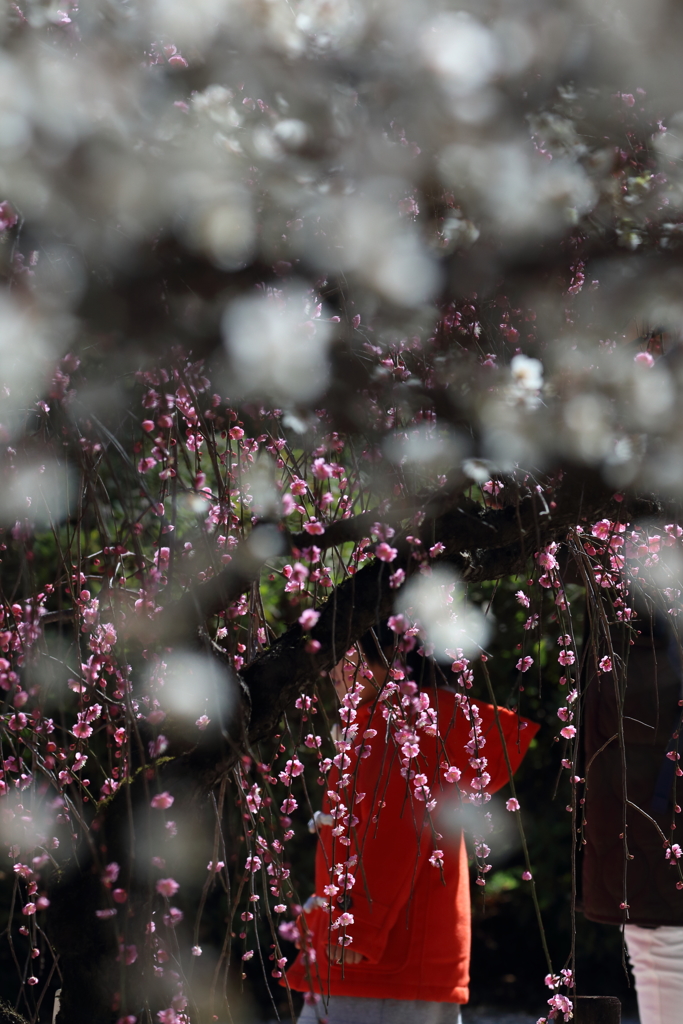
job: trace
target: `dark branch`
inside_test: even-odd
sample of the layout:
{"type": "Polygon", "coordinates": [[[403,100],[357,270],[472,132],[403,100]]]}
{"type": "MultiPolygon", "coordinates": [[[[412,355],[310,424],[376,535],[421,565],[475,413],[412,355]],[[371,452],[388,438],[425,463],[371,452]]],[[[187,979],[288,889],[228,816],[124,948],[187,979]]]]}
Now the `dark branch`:
{"type": "MultiPolygon", "coordinates": [[[[553,541],[562,541],[571,527],[593,522],[603,517],[652,516],[660,510],[654,499],[634,498],[628,503],[618,503],[597,474],[567,474],[556,489],[556,509],[547,511],[533,494],[500,510],[487,509],[463,499],[458,507],[423,526],[423,535],[430,534],[446,546],[442,557],[433,561],[454,565],[467,583],[496,579],[526,571],[530,555],[553,541]]],[[[305,685],[335,664],[343,652],[369,629],[392,611],[397,592],[389,587],[389,574],[400,566],[408,573],[415,564],[406,538],[398,538],[398,555],[391,567],[376,560],[336,588],[324,606],[311,635],[321,644],[318,654],[308,654],[300,625],[295,625],[243,671],[242,678],[251,695],[252,708],[249,735],[252,742],[273,733],[280,715],[305,685]]]]}

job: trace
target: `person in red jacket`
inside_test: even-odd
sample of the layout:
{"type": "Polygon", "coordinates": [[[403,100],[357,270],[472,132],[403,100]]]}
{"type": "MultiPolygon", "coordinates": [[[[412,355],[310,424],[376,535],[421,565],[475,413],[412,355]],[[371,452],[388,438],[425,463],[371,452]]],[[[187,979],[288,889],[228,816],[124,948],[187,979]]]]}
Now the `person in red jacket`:
{"type": "Polygon", "coordinates": [[[336,1024],[459,1024],[460,1006],[469,999],[470,905],[468,860],[461,828],[440,828],[440,809],[455,802],[480,804],[510,779],[498,726],[503,732],[512,771],[518,767],[538,727],[503,708],[495,708],[450,687],[419,687],[398,668],[389,668],[395,651],[380,650],[372,632],[361,641],[364,658],[352,649],[330,674],[341,701],[341,725],[322,810],[314,821],[319,835],[313,896],[308,900],[300,920],[301,951],[286,976],[290,988],[307,993],[299,1024],[327,1021],[336,1024]]]}

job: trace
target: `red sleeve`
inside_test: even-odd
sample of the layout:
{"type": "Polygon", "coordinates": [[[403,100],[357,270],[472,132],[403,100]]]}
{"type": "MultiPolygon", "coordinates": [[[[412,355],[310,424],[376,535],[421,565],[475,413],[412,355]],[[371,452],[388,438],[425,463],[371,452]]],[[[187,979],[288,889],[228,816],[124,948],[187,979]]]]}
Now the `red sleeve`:
{"type": "MultiPolygon", "coordinates": [[[[487,759],[486,773],[491,777],[484,791],[494,793],[509,782],[510,776],[497,722],[494,707],[474,698],[471,703],[478,711],[481,720],[480,731],[486,742],[478,753],[487,759]]],[[[463,710],[456,706],[450,724],[441,719],[441,730],[450,763],[461,770],[460,788],[469,789],[471,781],[479,773],[469,763],[471,755],[466,746],[470,739],[471,722],[467,720],[463,710]]],[[[512,773],[516,772],[540,726],[505,708],[497,707],[498,717],[505,740],[505,746],[512,773]]]]}
{"type": "MultiPolygon", "coordinates": [[[[524,718],[505,708],[498,708],[498,716],[505,740],[505,744],[512,774],[516,772],[541,725],[524,718]]],[[[480,704],[480,711],[483,721],[482,730],[487,740],[485,751],[488,759],[488,771],[492,778],[486,791],[494,793],[510,781],[510,776],[493,707],[480,704]]]]}

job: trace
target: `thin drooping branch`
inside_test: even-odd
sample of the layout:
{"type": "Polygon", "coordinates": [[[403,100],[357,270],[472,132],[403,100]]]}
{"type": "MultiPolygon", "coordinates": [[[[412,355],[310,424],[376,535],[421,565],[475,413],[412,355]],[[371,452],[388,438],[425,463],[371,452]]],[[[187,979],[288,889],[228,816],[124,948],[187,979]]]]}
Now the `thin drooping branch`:
{"type": "Polygon", "coordinates": [[[158,642],[175,644],[191,641],[198,627],[208,619],[224,610],[255,582],[268,558],[286,551],[300,551],[313,545],[322,551],[350,542],[355,542],[369,535],[374,524],[378,522],[395,527],[418,514],[427,521],[457,505],[468,482],[459,472],[456,479],[433,493],[393,503],[388,509],[372,509],[353,517],[334,522],[322,534],[313,536],[305,532],[288,535],[269,522],[257,525],[248,538],[236,547],[231,561],[226,568],[208,580],[188,590],[179,601],[167,607],[154,625],[158,642]]]}
{"type": "MultiPolygon", "coordinates": [[[[529,556],[554,541],[561,541],[571,527],[611,514],[615,518],[628,514],[652,517],[660,508],[653,499],[632,498],[627,504],[617,502],[597,475],[578,478],[568,474],[557,486],[557,510],[539,509],[533,495],[502,509],[484,509],[472,502],[460,502],[460,506],[422,527],[425,534],[435,536],[445,547],[444,553],[432,563],[453,564],[467,583],[498,579],[525,571],[529,556]]],[[[396,543],[398,554],[391,566],[377,560],[335,588],[322,610],[311,636],[321,645],[317,654],[308,653],[302,629],[297,623],[240,674],[251,695],[250,740],[260,739],[273,731],[280,715],[305,685],[333,666],[345,650],[393,609],[398,592],[390,587],[389,574],[402,567],[408,575],[416,563],[412,557],[413,547],[402,536],[396,543]]]]}
{"type": "MultiPolygon", "coordinates": [[[[549,508],[532,490],[520,498],[515,486],[508,485],[503,493],[507,504],[502,508],[486,508],[464,496],[463,482],[438,492],[422,504],[424,519],[419,532],[423,548],[439,540],[445,551],[431,563],[450,563],[467,583],[498,579],[525,571],[530,556],[551,542],[562,540],[571,527],[593,522],[604,516],[653,516],[660,510],[654,499],[634,497],[620,504],[598,475],[583,470],[564,474],[556,483],[554,508],[549,508]]],[[[240,679],[250,698],[251,709],[248,733],[251,742],[264,737],[274,730],[282,712],[302,688],[337,662],[342,653],[371,627],[392,612],[397,593],[389,584],[390,573],[401,567],[408,576],[417,565],[413,557],[415,540],[409,544],[405,531],[394,540],[398,553],[391,567],[378,559],[332,590],[311,635],[320,645],[318,652],[310,653],[300,624],[293,625],[272,646],[242,671],[240,679]]],[[[210,580],[187,592],[179,602],[167,608],[158,621],[158,638],[163,642],[177,644],[189,641],[199,625],[228,606],[257,579],[267,558],[286,549],[285,538],[273,524],[263,524],[237,549],[229,567],[210,580]]],[[[314,539],[317,547],[326,548],[367,534],[374,521],[413,514],[415,509],[396,508],[382,515],[377,509],[334,524],[314,539]]],[[[302,535],[294,536],[291,543],[303,544],[302,535]]]]}

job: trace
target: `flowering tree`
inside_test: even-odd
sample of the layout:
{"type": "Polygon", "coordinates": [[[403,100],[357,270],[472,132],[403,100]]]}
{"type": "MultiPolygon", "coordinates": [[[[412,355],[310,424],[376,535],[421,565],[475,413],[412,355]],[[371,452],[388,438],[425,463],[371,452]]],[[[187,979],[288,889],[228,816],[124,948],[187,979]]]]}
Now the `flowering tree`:
{"type": "MultiPolygon", "coordinates": [[[[435,655],[439,673],[455,685],[470,726],[474,777],[465,799],[481,812],[475,840],[476,880],[485,889],[487,776],[471,689],[493,697],[487,666],[497,588],[515,591],[522,616],[513,703],[522,707],[525,675],[555,648],[560,702],[557,730],[578,816],[579,636],[566,575],[581,584],[604,647],[610,621],[629,621],[635,578],[674,620],[680,605],[680,188],[681,141],[665,88],[679,76],[678,32],[632,10],[615,26],[606,8],[586,28],[582,4],[533,12],[522,4],[470,14],[449,4],[322,2],[236,4],[225,0],[74,4],[18,0],[6,13],[0,78],[2,436],[1,829],[12,880],[7,929],[20,1012],[33,1022],[50,1016],[55,988],[61,989],[60,1021],[215,1021],[251,958],[270,950],[262,969],[279,980],[302,893],[289,848],[314,806],[310,785],[340,775],[335,826],[342,847],[354,820],[343,798],[354,741],[354,690],[342,703],[335,741],[327,725],[337,708],[325,674],[371,628],[387,618],[398,641],[384,708],[415,800],[431,815],[438,801],[420,770],[420,735],[435,729],[432,710],[405,674],[402,657],[414,647],[435,655]],[[541,617],[551,599],[556,635],[548,643],[541,617]],[[472,589],[493,581],[485,607],[472,589]]],[[[571,1015],[572,968],[548,964],[551,1017],[571,1015]]],[[[342,861],[332,887],[351,888],[354,864],[342,861]]],[[[618,660],[605,648],[595,670],[618,677],[618,660]]],[[[444,763],[442,781],[458,790],[458,770],[444,763]]],[[[338,926],[352,942],[352,914],[341,914],[338,926]]],[[[522,822],[514,792],[506,806],[522,822]]],[[[536,897],[528,856],[524,877],[536,897]]]]}

